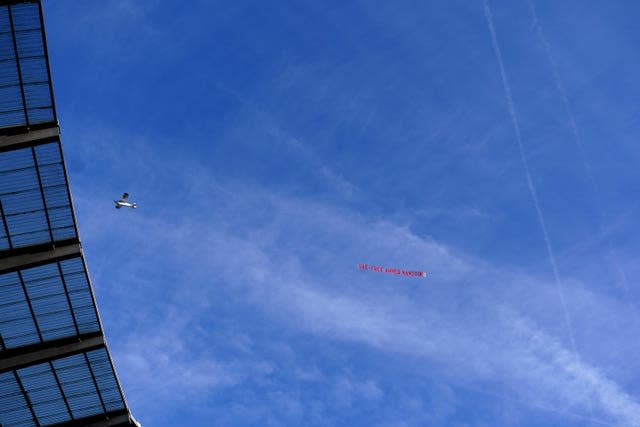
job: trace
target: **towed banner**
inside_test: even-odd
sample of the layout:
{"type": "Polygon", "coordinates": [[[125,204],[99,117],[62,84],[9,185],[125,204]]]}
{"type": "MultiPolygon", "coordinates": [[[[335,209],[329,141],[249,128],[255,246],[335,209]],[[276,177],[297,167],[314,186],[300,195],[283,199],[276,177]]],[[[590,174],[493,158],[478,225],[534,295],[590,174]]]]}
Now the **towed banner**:
{"type": "Polygon", "coordinates": [[[359,263],[357,267],[361,270],[368,270],[376,272],[392,274],[408,276],[419,277],[426,277],[427,273],[423,271],[410,271],[392,268],[387,268],[380,266],[369,265],[364,263],[359,263]]]}

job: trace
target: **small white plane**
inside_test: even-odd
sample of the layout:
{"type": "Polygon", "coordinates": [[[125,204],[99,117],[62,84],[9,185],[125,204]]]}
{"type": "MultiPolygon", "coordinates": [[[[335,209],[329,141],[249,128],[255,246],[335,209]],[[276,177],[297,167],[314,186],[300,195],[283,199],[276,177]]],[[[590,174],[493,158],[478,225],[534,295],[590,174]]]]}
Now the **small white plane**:
{"type": "Polygon", "coordinates": [[[119,200],[114,201],[115,205],[115,208],[119,209],[123,207],[128,207],[133,209],[137,208],[137,204],[128,202],[128,200],[129,194],[125,192],[125,194],[124,192],[119,200]]]}

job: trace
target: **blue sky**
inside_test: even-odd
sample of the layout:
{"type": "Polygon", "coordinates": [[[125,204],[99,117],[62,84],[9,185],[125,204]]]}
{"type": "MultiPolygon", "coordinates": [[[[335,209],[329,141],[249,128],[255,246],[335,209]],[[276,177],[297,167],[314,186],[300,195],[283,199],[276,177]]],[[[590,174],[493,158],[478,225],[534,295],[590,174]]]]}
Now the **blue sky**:
{"type": "Polygon", "coordinates": [[[146,1],[75,2],[67,0],[45,3],[45,17],[59,119],[81,236],[112,355],[134,416],[145,426],[640,426],[639,294],[638,195],[639,74],[640,4],[628,1],[593,2],[536,0],[288,2],[146,1]],[[426,280],[358,271],[357,262],[429,272],[426,280]],[[136,211],[113,209],[112,200],[125,190],[141,205],[136,211]]]}

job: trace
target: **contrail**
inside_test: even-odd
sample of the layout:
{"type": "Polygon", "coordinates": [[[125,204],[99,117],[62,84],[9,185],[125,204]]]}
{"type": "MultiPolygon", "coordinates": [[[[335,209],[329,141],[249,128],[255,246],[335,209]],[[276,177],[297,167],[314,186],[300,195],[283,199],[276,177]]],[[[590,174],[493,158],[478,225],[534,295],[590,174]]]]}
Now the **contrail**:
{"type": "MultiPolygon", "coordinates": [[[[602,226],[605,222],[604,211],[601,207],[599,190],[583,145],[581,136],[575,118],[563,81],[560,76],[558,66],[552,52],[551,47],[546,37],[538,19],[536,8],[532,0],[527,0],[530,9],[537,35],[543,46],[552,71],[554,83],[560,95],[567,116],[574,141],[577,147],[580,159],[583,166],[594,196],[594,205],[598,228],[602,226]]],[[[609,238],[605,236],[606,242],[616,270],[620,276],[622,286],[627,302],[631,311],[634,315],[636,322],[640,320],[637,314],[637,308],[631,297],[627,279],[625,272],[621,268],[618,256],[609,238]]]]}
{"type": "Polygon", "coordinates": [[[539,23],[535,7],[531,0],[527,0],[528,4],[530,8],[537,34],[544,48],[548,60],[551,66],[554,82],[563,102],[565,111],[569,120],[569,124],[577,146],[583,166],[587,172],[587,175],[593,188],[596,188],[590,164],[587,158],[582,141],[568,97],[562,80],[559,74],[558,67],[547,39],[544,34],[542,28],[539,23]]]}
{"type": "Polygon", "coordinates": [[[514,130],[527,182],[528,188],[536,210],[537,216],[543,235],[549,260],[553,273],[559,298],[564,314],[565,322],[573,352],[577,354],[574,335],[564,295],[563,287],[561,282],[555,257],[550,241],[544,217],[540,207],[537,193],[533,183],[528,163],[523,146],[519,122],[516,113],[510,87],[505,70],[501,52],[498,44],[491,11],[489,1],[485,0],[484,5],[485,16],[491,36],[493,50],[497,58],[509,112],[514,130]]]}

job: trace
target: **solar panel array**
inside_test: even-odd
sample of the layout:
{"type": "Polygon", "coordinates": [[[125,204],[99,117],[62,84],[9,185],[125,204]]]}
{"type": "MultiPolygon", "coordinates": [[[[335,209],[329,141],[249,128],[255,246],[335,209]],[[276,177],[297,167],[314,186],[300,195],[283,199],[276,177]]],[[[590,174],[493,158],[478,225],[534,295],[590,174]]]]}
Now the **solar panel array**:
{"type": "Polygon", "coordinates": [[[78,236],[56,119],[41,10],[40,0],[0,0],[0,427],[90,426],[139,426],[130,415],[106,345],[78,236]]]}
{"type": "Polygon", "coordinates": [[[18,126],[22,125],[27,126],[39,123],[50,122],[55,122],[56,118],[53,100],[42,22],[39,9],[40,5],[36,2],[0,6],[0,127],[18,126]]]}

